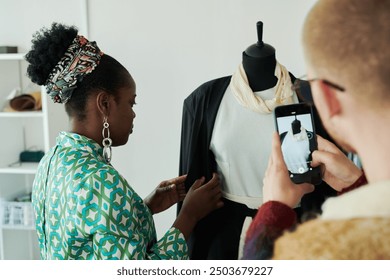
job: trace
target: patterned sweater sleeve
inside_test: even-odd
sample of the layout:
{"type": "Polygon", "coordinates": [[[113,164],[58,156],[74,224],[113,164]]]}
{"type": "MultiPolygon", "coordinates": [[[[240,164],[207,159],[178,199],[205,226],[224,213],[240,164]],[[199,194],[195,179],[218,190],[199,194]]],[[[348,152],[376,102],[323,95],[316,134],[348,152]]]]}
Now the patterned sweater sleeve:
{"type": "Polygon", "coordinates": [[[247,232],[244,249],[243,259],[268,259],[272,258],[274,245],[275,240],[282,235],[285,230],[293,227],[297,221],[296,214],[293,209],[282,203],[275,201],[270,201],[263,204],[259,209],[247,232]]]}
{"type": "Polygon", "coordinates": [[[93,236],[94,259],[186,259],[188,255],[186,242],[183,235],[178,229],[172,228],[156,243],[156,233],[152,215],[143,201],[134,191],[127,182],[115,169],[109,167],[100,169],[98,172],[89,178],[88,188],[83,196],[85,200],[81,200],[79,206],[83,208],[81,220],[81,227],[85,233],[93,236]]]}

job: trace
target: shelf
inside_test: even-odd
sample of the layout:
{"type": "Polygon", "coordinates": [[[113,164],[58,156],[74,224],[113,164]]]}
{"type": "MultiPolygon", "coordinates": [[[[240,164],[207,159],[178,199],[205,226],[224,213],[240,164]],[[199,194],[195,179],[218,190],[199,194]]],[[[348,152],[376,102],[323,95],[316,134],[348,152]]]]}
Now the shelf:
{"type": "Polygon", "coordinates": [[[39,117],[43,117],[43,115],[42,111],[31,111],[27,112],[0,112],[0,118],[22,118],[39,117]]]}
{"type": "Polygon", "coordinates": [[[0,229],[11,230],[34,230],[36,229],[35,226],[31,226],[17,225],[0,225],[0,229]]]}
{"type": "Polygon", "coordinates": [[[24,60],[24,56],[27,54],[23,53],[7,53],[5,54],[0,54],[0,60],[24,60]]]}
{"type": "Polygon", "coordinates": [[[20,165],[16,165],[11,167],[5,166],[7,167],[0,167],[0,174],[35,174],[37,170],[38,164],[39,163],[23,163],[19,166],[20,165]]]}

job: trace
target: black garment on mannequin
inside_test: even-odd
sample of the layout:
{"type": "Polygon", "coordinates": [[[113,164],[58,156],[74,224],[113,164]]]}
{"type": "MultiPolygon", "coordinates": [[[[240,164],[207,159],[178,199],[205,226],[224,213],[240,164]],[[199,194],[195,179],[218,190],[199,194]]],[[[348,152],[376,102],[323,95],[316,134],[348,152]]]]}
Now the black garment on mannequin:
{"type": "MultiPolygon", "coordinates": [[[[215,158],[213,152],[209,149],[214,125],[219,107],[225,92],[231,80],[231,75],[207,82],[199,87],[184,100],[183,109],[179,175],[188,174],[185,184],[187,191],[196,180],[204,175],[207,181],[212,178],[212,173],[217,171],[215,158]]],[[[188,242],[190,259],[237,259],[240,236],[242,227],[245,217],[254,215],[255,211],[242,204],[225,200],[225,205],[202,219],[196,226],[188,242]]],[[[326,197],[333,196],[337,193],[323,182],[311,193],[304,196],[301,202],[301,207],[295,209],[299,217],[308,212],[320,212],[322,204],[326,197]]],[[[315,108],[313,108],[315,125],[318,134],[329,140],[329,137],[322,125],[315,108]]],[[[302,97],[311,102],[311,92],[302,92],[302,97]]],[[[293,83],[296,78],[290,74],[293,83]]],[[[178,212],[182,204],[178,203],[178,212]]]]}

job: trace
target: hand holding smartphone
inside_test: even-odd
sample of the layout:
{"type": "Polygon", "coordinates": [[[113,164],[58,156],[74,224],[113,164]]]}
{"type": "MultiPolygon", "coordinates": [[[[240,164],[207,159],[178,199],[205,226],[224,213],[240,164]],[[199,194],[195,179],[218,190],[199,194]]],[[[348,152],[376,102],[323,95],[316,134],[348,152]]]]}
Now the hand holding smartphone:
{"type": "Polygon", "coordinates": [[[281,147],[285,163],[289,172],[290,178],[295,184],[308,183],[316,185],[321,183],[322,179],[320,167],[311,168],[312,152],[317,149],[317,144],[316,133],[313,118],[313,113],[312,106],[307,103],[299,103],[297,104],[285,105],[276,107],[274,111],[275,123],[281,142],[281,147]]]}

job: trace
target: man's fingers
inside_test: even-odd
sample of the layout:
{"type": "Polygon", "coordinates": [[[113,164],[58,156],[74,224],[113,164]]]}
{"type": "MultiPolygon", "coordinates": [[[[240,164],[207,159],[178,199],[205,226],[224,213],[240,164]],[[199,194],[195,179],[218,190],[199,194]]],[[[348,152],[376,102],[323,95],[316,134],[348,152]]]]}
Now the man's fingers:
{"type": "Polygon", "coordinates": [[[278,168],[283,166],[286,168],[285,166],[284,159],[282,152],[281,147],[280,137],[277,132],[274,132],[273,135],[272,143],[271,158],[271,163],[269,164],[276,165],[278,168]]]}
{"type": "Polygon", "coordinates": [[[332,162],[337,161],[337,156],[333,153],[327,151],[323,151],[317,150],[312,153],[312,161],[311,165],[312,167],[316,167],[322,164],[326,166],[327,166],[332,164],[332,162]]]}
{"type": "Polygon", "coordinates": [[[329,141],[320,136],[321,135],[315,135],[317,136],[318,150],[323,151],[325,151],[337,154],[341,152],[339,148],[329,141]]]}
{"type": "Polygon", "coordinates": [[[322,164],[323,163],[324,155],[325,152],[318,150],[314,151],[313,150],[312,157],[311,166],[314,167],[316,167],[322,164]]]}
{"type": "Polygon", "coordinates": [[[301,188],[300,189],[303,195],[311,192],[314,191],[314,186],[312,184],[304,183],[305,184],[300,184],[295,187],[301,188]]]}

